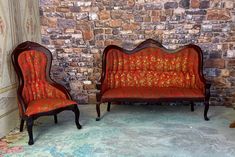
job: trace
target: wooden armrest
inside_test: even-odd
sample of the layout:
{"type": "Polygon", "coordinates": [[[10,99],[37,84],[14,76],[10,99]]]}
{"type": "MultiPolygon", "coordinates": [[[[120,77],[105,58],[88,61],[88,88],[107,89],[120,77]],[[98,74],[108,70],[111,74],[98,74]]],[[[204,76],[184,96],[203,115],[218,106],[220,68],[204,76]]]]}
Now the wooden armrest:
{"type": "Polygon", "coordinates": [[[206,96],[206,101],[208,101],[209,103],[210,95],[210,89],[212,82],[207,80],[206,81],[206,94],[205,92],[206,96]]]}

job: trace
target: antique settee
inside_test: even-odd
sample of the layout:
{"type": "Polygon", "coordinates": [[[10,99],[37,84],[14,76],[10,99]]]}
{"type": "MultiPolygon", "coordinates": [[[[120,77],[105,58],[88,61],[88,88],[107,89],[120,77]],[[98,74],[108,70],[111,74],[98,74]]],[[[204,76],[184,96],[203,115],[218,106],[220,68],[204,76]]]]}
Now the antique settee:
{"type": "Polygon", "coordinates": [[[210,83],[206,81],[203,75],[203,71],[202,50],[197,45],[190,44],[175,50],[168,50],[158,42],[152,39],[148,39],[140,44],[133,50],[129,51],[114,45],[110,45],[105,48],[102,58],[102,71],[100,84],[97,84],[97,88],[101,91],[97,93],[97,101],[96,108],[98,117],[95,119],[100,121],[100,104],[103,103],[108,102],[107,111],[110,111],[110,106],[112,102],[175,102],[188,101],[191,105],[191,111],[194,111],[194,102],[203,102],[205,106],[204,113],[204,119],[209,120],[207,114],[209,107],[210,87],[210,83]]]}

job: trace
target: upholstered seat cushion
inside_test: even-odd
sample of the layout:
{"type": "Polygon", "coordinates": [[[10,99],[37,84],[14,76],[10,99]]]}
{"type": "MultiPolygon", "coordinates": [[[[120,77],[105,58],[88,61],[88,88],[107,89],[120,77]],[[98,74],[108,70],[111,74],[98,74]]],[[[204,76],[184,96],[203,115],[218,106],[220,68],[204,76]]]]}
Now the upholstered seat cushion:
{"type": "Polygon", "coordinates": [[[68,106],[74,104],[76,104],[76,102],[71,100],[66,99],[54,98],[47,98],[45,99],[40,99],[32,101],[29,103],[25,113],[28,117],[29,116],[39,113],[47,112],[60,108],[68,106]]]}
{"type": "Polygon", "coordinates": [[[152,100],[163,99],[168,98],[166,99],[188,98],[204,99],[204,94],[202,90],[193,88],[179,88],[169,87],[165,88],[157,87],[151,88],[153,87],[121,87],[119,88],[115,88],[105,91],[101,98],[103,102],[105,102],[113,100],[138,100],[147,100],[145,99],[152,100]]]}

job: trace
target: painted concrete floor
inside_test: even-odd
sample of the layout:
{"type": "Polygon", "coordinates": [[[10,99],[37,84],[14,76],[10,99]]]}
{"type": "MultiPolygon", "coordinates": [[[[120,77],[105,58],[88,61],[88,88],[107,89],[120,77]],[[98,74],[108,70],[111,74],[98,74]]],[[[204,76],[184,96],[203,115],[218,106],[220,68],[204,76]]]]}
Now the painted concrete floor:
{"type": "Polygon", "coordinates": [[[69,110],[58,115],[58,119],[59,123],[55,125],[52,117],[44,117],[39,119],[35,122],[34,133],[35,144],[32,147],[27,145],[28,138],[26,130],[22,134],[16,129],[0,141],[0,156],[8,157],[12,156],[19,157],[86,157],[235,157],[235,129],[230,129],[229,125],[235,118],[235,111],[229,108],[218,106],[211,106],[209,112],[210,121],[204,121],[203,116],[203,106],[196,106],[194,112],[191,112],[189,106],[147,105],[113,105],[110,113],[106,112],[106,105],[102,105],[102,112],[103,118],[98,122],[95,121],[96,113],[94,105],[79,105],[81,113],[81,123],[84,127],[80,130],[77,129],[74,122],[74,114],[69,110]]]}

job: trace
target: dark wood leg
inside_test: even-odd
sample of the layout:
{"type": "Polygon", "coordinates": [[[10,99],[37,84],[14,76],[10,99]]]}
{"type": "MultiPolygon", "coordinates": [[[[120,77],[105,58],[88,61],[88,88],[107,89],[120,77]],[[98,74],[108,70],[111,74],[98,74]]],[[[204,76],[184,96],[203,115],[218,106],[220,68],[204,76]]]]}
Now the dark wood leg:
{"type": "Polygon", "coordinates": [[[78,129],[81,129],[82,127],[79,122],[80,111],[79,110],[77,106],[78,105],[74,105],[75,121],[76,125],[78,129]]]}
{"type": "Polygon", "coordinates": [[[230,125],[229,127],[231,128],[235,128],[235,121],[233,121],[230,125]]]}
{"type": "Polygon", "coordinates": [[[33,135],[32,129],[33,127],[33,118],[28,118],[26,122],[27,124],[27,129],[29,137],[29,141],[28,142],[29,145],[33,145],[34,144],[33,135]]]}
{"type": "Polygon", "coordinates": [[[107,111],[109,112],[110,111],[111,103],[112,102],[108,102],[107,111]]]}
{"type": "Polygon", "coordinates": [[[100,119],[100,103],[97,103],[96,106],[97,116],[96,121],[99,121],[100,119]]]}
{"type": "Polygon", "coordinates": [[[57,115],[55,113],[54,118],[54,123],[57,124],[58,122],[57,115]]]}
{"type": "Polygon", "coordinates": [[[210,93],[211,82],[206,82],[206,95],[204,103],[205,106],[204,111],[204,119],[207,121],[209,121],[209,119],[207,115],[209,108],[210,93]]]}
{"type": "Polygon", "coordinates": [[[204,119],[207,121],[209,121],[209,119],[207,115],[209,108],[209,102],[207,101],[205,102],[204,103],[205,106],[204,111],[204,119]]]}
{"type": "Polygon", "coordinates": [[[194,104],[195,103],[191,102],[191,112],[195,111],[194,110],[194,104]]]}
{"type": "Polygon", "coordinates": [[[24,127],[24,121],[25,120],[21,119],[20,126],[20,132],[22,132],[24,127]]]}

